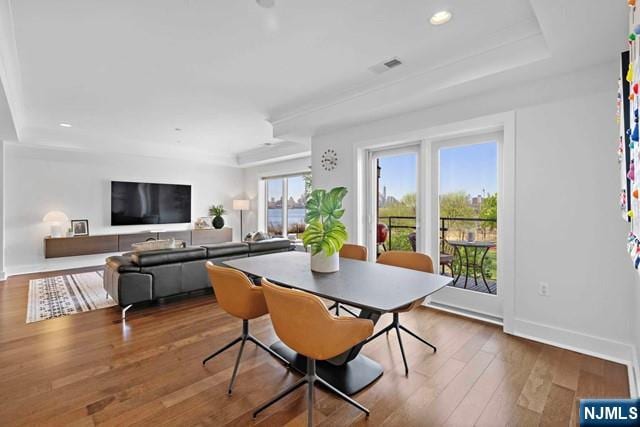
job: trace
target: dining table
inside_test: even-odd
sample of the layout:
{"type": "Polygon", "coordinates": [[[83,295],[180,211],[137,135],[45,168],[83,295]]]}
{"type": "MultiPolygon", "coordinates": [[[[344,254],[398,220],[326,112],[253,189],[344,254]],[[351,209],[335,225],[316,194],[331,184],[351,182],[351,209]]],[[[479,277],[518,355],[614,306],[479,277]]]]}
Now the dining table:
{"type": "MultiPolygon", "coordinates": [[[[310,253],[292,251],[223,261],[222,264],[253,276],[263,277],[276,284],[310,293],[323,298],[361,309],[358,317],[371,320],[375,324],[384,313],[392,312],[424,298],[438,291],[452,282],[451,277],[371,262],[340,258],[338,271],[331,273],[323,273],[313,272],[310,267],[310,253]]],[[[383,374],[382,366],[376,361],[360,353],[365,342],[361,342],[343,353],[331,359],[317,363],[317,374],[331,385],[348,395],[353,395],[374,382],[383,374]]],[[[306,370],[306,358],[298,354],[279,340],[269,347],[289,362],[294,369],[304,374],[306,370]]]]}

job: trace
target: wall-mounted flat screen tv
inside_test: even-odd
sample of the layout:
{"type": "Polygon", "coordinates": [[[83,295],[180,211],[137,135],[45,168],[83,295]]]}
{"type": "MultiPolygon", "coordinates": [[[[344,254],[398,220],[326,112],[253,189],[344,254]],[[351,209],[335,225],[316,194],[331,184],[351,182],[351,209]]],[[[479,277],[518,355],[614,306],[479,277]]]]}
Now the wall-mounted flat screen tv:
{"type": "Polygon", "coordinates": [[[115,226],[122,225],[158,224],[187,223],[191,222],[191,185],[160,184],[132,182],[111,181],[111,225],[115,226]]]}

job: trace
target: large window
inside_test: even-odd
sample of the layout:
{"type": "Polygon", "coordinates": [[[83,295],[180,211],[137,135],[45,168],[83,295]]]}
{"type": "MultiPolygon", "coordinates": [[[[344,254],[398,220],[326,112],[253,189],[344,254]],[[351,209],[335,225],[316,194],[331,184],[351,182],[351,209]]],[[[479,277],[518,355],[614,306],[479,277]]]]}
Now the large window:
{"type": "Polygon", "coordinates": [[[306,210],[305,205],[307,195],[310,190],[311,177],[309,173],[291,176],[270,178],[265,179],[266,191],[266,224],[268,234],[272,236],[286,236],[290,234],[298,235],[304,232],[305,226],[304,218],[306,210]]]}
{"type": "Polygon", "coordinates": [[[283,226],[284,222],[283,217],[283,193],[284,195],[283,187],[285,180],[281,178],[276,179],[271,179],[267,180],[267,192],[266,190],[267,198],[267,230],[270,235],[283,235],[283,226]]]}

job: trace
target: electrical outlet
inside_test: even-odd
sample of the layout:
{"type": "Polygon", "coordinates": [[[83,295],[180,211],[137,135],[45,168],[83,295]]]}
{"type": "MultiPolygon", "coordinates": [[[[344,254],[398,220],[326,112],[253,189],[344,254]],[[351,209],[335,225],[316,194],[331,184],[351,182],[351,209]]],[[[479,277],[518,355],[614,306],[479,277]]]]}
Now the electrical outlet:
{"type": "Polygon", "coordinates": [[[540,282],[539,285],[539,295],[544,296],[549,296],[549,284],[545,282],[540,282]]]}

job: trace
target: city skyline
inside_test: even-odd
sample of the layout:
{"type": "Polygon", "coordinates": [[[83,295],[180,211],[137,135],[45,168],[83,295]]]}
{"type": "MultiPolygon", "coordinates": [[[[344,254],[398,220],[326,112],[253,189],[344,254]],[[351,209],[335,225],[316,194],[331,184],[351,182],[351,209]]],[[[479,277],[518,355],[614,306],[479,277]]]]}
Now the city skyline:
{"type": "MultiPolygon", "coordinates": [[[[288,202],[293,199],[296,208],[304,208],[305,199],[304,195],[305,191],[305,184],[302,176],[292,176],[287,178],[288,193],[286,198],[288,202]]],[[[267,180],[267,203],[269,208],[275,208],[278,203],[281,207],[283,196],[283,182],[284,178],[272,179],[267,180]]]]}

